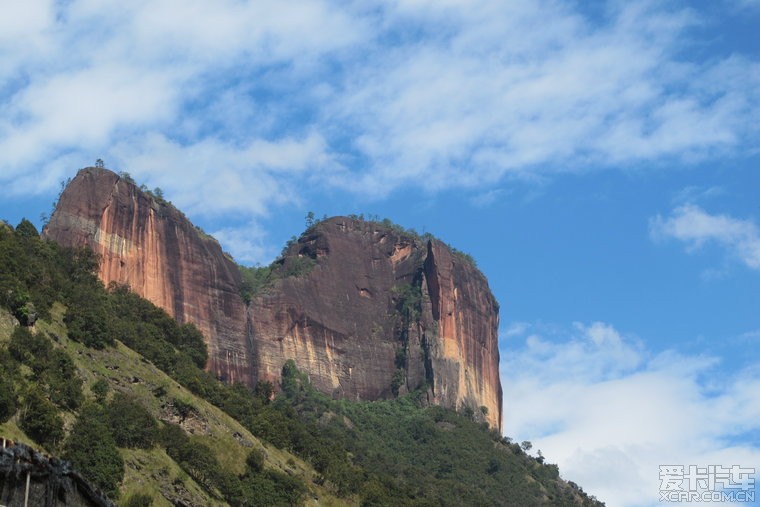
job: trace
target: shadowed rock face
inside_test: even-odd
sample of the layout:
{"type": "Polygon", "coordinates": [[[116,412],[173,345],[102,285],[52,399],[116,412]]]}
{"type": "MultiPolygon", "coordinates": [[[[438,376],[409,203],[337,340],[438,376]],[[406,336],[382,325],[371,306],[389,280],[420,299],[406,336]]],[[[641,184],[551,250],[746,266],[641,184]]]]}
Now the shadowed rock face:
{"type": "Polygon", "coordinates": [[[22,506],[26,504],[30,506],[59,507],[116,507],[113,503],[98,491],[76,471],[72,470],[68,462],[36,452],[24,444],[14,444],[3,439],[3,446],[0,450],[0,505],[9,506],[22,506]]]}
{"type": "Polygon", "coordinates": [[[354,399],[382,399],[426,385],[428,402],[454,408],[470,407],[493,427],[501,428],[501,392],[497,335],[498,307],[481,272],[438,240],[425,241],[383,224],[338,217],[318,223],[287,249],[281,272],[300,260],[313,267],[298,275],[281,278],[245,305],[239,294],[240,276],[236,266],[222,251],[217,242],[198,231],[178,210],[140,191],[134,184],[105,169],[82,169],[65,190],[44,234],[67,246],[89,245],[102,256],[99,275],[106,284],[112,281],[129,284],[133,290],[163,308],[181,322],[194,322],[206,336],[210,354],[209,369],[225,380],[253,384],[258,380],[278,381],[284,361],[291,359],[309,375],[314,385],[326,394],[354,399]],[[487,409],[484,417],[479,407],[487,409]]]}

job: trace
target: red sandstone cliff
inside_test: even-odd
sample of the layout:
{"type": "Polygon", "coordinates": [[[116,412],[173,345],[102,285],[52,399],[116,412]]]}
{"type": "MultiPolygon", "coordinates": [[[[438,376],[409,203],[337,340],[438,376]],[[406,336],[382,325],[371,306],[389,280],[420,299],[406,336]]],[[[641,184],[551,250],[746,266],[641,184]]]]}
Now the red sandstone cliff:
{"type": "Polygon", "coordinates": [[[99,276],[106,285],[111,282],[126,283],[137,293],[165,310],[179,321],[194,323],[206,337],[209,353],[209,369],[232,381],[249,382],[255,373],[251,368],[251,351],[246,339],[246,308],[238,293],[240,276],[235,264],[226,257],[218,243],[195,228],[176,208],[143,192],[131,182],[110,171],[96,168],[88,168],[80,171],[65,189],[43,234],[66,246],[89,245],[101,258],[99,276]]]}
{"type": "Polygon", "coordinates": [[[240,276],[236,266],[222,251],[217,242],[200,232],[177,209],[141,191],[132,183],[107,170],[92,168],[81,170],[64,191],[44,234],[65,245],[91,245],[102,257],[99,275],[105,284],[114,281],[129,284],[133,290],[163,308],[182,322],[194,322],[206,336],[210,354],[209,369],[225,380],[252,383],[260,379],[277,380],[285,360],[292,359],[308,374],[316,388],[333,395],[355,399],[386,398],[426,384],[429,402],[457,409],[468,406],[480,417],[480,407],[487,408],[484,418],[492,426],[501,428],[501,392],[497,335],[499,309],[482,274],[469,262],[437,240],[428,241],[386,225],[343,217],[332,218],[311,228],[288,249],[275,270],[279,275],[273,285],[254,297],[247,308],[239,294],[240,276]],[[287,276],[289,266],[300,261],[310,267],[296,276],[287,276]]]}

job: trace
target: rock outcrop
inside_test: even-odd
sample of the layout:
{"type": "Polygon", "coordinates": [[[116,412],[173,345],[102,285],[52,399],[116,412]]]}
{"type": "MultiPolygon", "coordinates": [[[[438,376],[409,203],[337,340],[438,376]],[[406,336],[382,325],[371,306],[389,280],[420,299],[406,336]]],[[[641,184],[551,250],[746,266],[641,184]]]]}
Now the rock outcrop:
{"type": "Polygon", "coordinates": [[[3,438],[0,450],[0,505],[6,506],[75,507],[115,507],[115,505],[78,473],[72,469],[67,461],[44,455],[23,444],[10,442],[3,438]]]}
{"type": "Polygon", "coordinates": [[[99,277],[107,285],[112,282],[129,285],[133,291],[165,310],[181,323],[194,323],[206,337],[209,353],[208,368],[232,382],[250,382],[255,374],[251,367],[251,348],[246,339],[246,307],[239,294],[240,275],[236,266],[224,253],[218,242],[198,229],[176,208],[163,200],[141,190],[131,181],[110,171],[98,168],[87,168],[80,171],[65,189],[43,234],[65,246],[90,246],[100,257],[99,277]]]}
{"type": "Polygon", "coordinates": [[[214,240],[197,229],[175,207],[139,189],[129,180],[104,169],[82,169],[64,191],[44,234],[67,246],[90,245],[101,257],[100,276],[104,283],[124,283],[181,321],[195,323],[206,337],[210,355],[208,368],[224,380],[252,384],[259,380],[278,381],[284,361],[292,358],[318,389],[331,395],[356,399],[382,399],[425,385],[429,402],[457,409],[471,408],[475,416],[500,429],[501,425],[501,387],[499,378],[498,307],[485,278],[469,260],[433,238],[422,238],[389,224],[338,216],[318,223],[290,245],[273,267],[273,280],[254,294],[247,305],[240,295],[241,277],[237,267],[214,240]]]}

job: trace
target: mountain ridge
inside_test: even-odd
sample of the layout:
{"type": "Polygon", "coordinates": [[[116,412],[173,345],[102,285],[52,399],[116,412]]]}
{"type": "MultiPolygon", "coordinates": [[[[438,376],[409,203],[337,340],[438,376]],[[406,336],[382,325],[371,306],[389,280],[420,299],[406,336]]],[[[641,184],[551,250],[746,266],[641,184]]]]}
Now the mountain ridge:
{"type": "MultiPolygon", "coordinates": [[[[424,387],[388,400],[352,402],[344,398],[337,401],[315,389],[306,373],[299,371],[292,359],[284,364],[280,377],[281,392],[274,397],[270,382],[258,382],[254,389],[222,382],[201,368],[207,357],[203,338],[193,325],[180,325],[163,310],[116,283],[106,288],[98,278],[97,256],[88,248],[66,248],[40,237],[34,226],[24,219],[16,228],[0,227],[0,433],[22,443],[33,441],[48,453],[63,455],[88,479],[125,507],[153,505],[341,505],[426,507],[440,505],[600,505],[574,484],[561,479],[557,466],[527,454],[528,444],[518,445],[465,410],[462,414],[425,401],[424,387]]],[[[415,316],[413,291],[397,292],[400,313],[415,316]]],[[[15,497],[24,484],[0,472],[0,488],[11,487],[15,497]]],[[[61,493],[55,481],[47,491],[61,493]]]]}
{"type": "Polygon", "coordinates": [[[85,168],[65,187],[43,235],[68,246],[91,246],[101,257],[99,276],[104,283],[125,283],[182,322],[193,322],[204,334],[209,351],[208,369],[227,382],[243,382],[252,387],[259,380],[277,381],[282,365],[291,358],[310,375],[315,386],[326,394],[354,399],[387,399],[427,384],[427,402],[467,411],[501,429],[502,413],[498,342],[498,306],[481,272],[438,240],[417,238],[381,223],[338,216],[315,224],[285,249],[281,270],[295,263],[311,263],[315,269],[276,280],[271,291],[256,296],[248,305],[240,296],[241,274],[216,241],[201,233],[181,212],[161,198],[141,190],[131,179],[101,168],[85,168]],[[399,313],[399,293],[411,284],[415,296],[413,320],[399,313]]]}

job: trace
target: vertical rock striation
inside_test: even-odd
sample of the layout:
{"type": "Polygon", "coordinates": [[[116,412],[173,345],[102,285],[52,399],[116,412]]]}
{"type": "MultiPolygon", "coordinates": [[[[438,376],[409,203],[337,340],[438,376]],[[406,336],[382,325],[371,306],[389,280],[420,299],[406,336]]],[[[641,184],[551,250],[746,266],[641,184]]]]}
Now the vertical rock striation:
{"type": "Polygon", "coordinates": [[[236,265],[224,254],[218,243],[198,230],[175,207],[139,190],[132,182],[104,169],[89,168],[81,170],[66,188],[44,234],[66,246],[90,245],[101,257],[100,276],[104,283],[122,282],[181,321],[195,323],[206,337],[210,354],[209,369],[225,380],[253,384],[259,380],[278,381],[284,361],[292,358],[318,389],[334,396],[355,399],[383,399],[424,386],[429,402],[457,409],[469,406],[477,417],[501,429],[501,388],[499,376],[498,306],[483,275],[469,261],[435,239],[423,239],[391,225],[338,216],[314,225],[288,248],[275,265],[276,280],[245,304],[239,294],[241,279],[236,265]]]}
{"type": "Polygon", "coordinates": [[[318,224],[287,250],[284,260],[285,266],[294,259],[310,259],[314,265],[304,276],[289,276],[278,281],[275,288],[252,300],[252,322],[257,370],[263,378],[278,379],[283,360],[294,359],[299,367],[307,371],[316,387],[326,393],[356,399],[373,399],[390,397],[392,379],[396,370],[395,355],[399,345],[397,322],[393,309],[393,287],[412,281],[419,258],[412,239],[374,226],[366,222],[339,217],[318,224]]]}
{"type": "Polygon", "coordinates": [[[500,427],[502,408],[502,393],[499,371],[498,326],[498,304],[490,291],[486,279],[472,264],[453,255],[450,249],[439,241],[433,240],[428,243],[424,267],[425,279],[429,295],[432,318],[436,325],[437,337],[433,359],[434,381],[433,390],[436,404],[457,407],[462,405],[483,407],[487,410],[486,418],[492,426],[500,427]]]}
{"type": "Polygon", "coordinates": [[[133,291],[165,310],[181,323],[190,322],[196,325],[206,337],[209,353],[208,369],[231,381],[249,382],[255,372],[251,368],[251,349],[246,340],[245,306],[239,295],[240,276],[236,266],[223,252],[218,242],[192,225],[182,213],[166,202],[140,190],[134,183],[110,171],[98,168],[87,168],[80,171],[63,192],[56,208],[43,234],[65,246],[89,246],[101,257],[99,275],[106,285],[112,282],[129,285],[133,291]]]}

